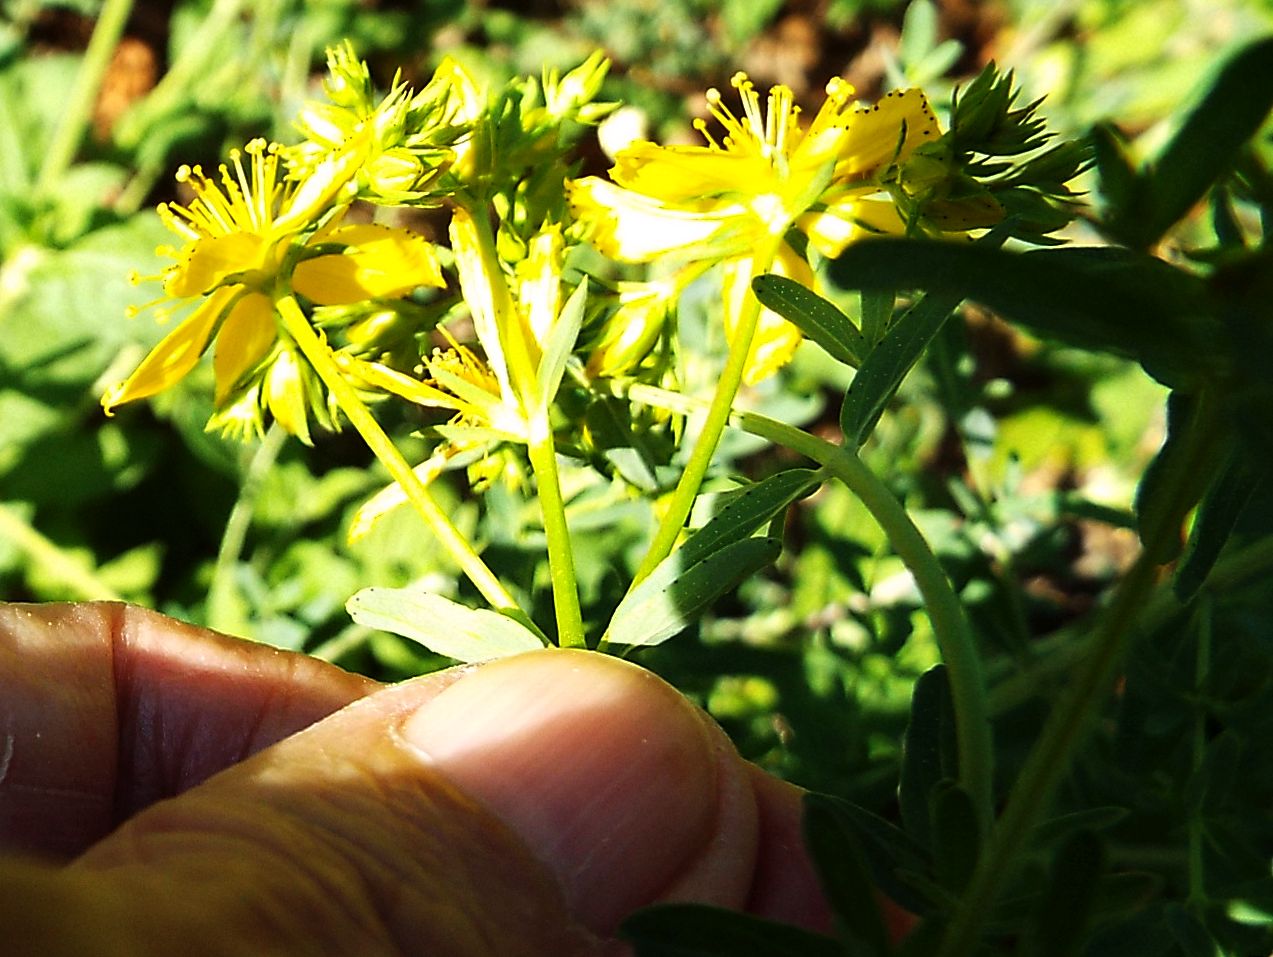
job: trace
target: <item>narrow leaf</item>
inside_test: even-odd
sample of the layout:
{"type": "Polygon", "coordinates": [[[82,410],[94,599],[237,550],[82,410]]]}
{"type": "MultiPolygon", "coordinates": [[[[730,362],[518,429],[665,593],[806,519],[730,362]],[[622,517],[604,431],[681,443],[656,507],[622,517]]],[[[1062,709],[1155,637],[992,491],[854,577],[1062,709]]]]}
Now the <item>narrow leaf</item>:
{"type": "Polygon", "coordinates": [[[787,509],[793,502],[809,493],[819,480],[814,470],[796,468],[781,471],[730,494],[709,521],[689,537],[679,551],[685,564],[691,564],[702,560],[724,545],[748,537],[763,525],[787,509]]]}
{"type": "Polygon", "coordinates": [[[849,448],[858,448],[870,434],[883,411],[907,374],[914,366],[962,297],[947,295],[926,295],[899,318],[862,364],[849,387],[841,412],[841,426],[849,448]]]}
{"type": "Polygon", "coordinates": [[[758,300],[766,307],[791,322],[835,359],[855,368],[860,365],[867,351],[866,341],[852,320],[833,304],[810,290],[799,282],[778,275],[766,274],[752,280],[752,288],[758,300]]]}
{"type": "MultiPolygon", "coordinates": [[[[1223,372],[1227,363],[1220,350],[1225,337],[1210,309],[1202,280],[1151,256],[1108,247],[1070,247],[1015,253],[983,246],[922,239],[868,239],[852,245],[830,266],[833,280],[849,289],[919,289],[957,299],[974,299],[1040,336],[1084,348],[1126,356],[1140,361],[1151,375],[1168,385],[1189,387],[1223,372]]],[[[882,349],[899,330],[905,315],[880,345],[882,349]]],[[[939,328],[941,317],[929,317],[929,328],[939,328]]],[[[925,299],[910,311],[924,307],[925,299]]]]}
{"type": "Polygon", "coordinates": [[[502,614],[489,610],[471,608],[437,595],[414,588],[384,588],[370,587],[357,592],[346,602],[346,609],[355,622],[366,627],[387,631],[417,642],[430,650],[462,662],[473,662],[502,657],[542,648],[543,642],[524,626],[502,614]]]}
{"type": "Polygon", "coordinates": [[[899,809],[906,832],[926,847],[930,847],[930,797],[940,780],[957,777],[957,767],[946,745],[953,733],[953,714],[944,665],[937,665],[920,676],[914,687],[909,720],[903,737],[900,776],[898,789],[899,809]]]}
{"type": "Polygon", "coordinates": [[[546,407],[556,396],[569,358],[572,353],[584,318],[587,293],[587,283],[582,281],[566,302],[549,331],[546,341],[542,344],[543,350],[537,373],[537,383],[541,401],[546,407]]]}
{"type": "Polygon", "coordinates": [[[805,801],[803,823],[805,845],[817,870],[821,885],[842,929],[853,941],[852,953],[885,957],[890,951],[888,926],[878,904],[876,888],[860,840],[853,830],[842,825],[838,817],[827,805],[814,801],[805,801]]]}
{"type": "Polygon", "coordinates": [[[1265,37],[1243,47],[1221,62],[1201,86],[1202,92],[1183,116],[1178,128],[1156,156],[1150,158],[1142,170],[1144,186],[1140,202],[1129,208],[1125,216],[1111,223],[1111,232],[1128,244],[1143,248],[1153,245],[1202,198],[1210,187],[1231,169],[1238,151],[1258,132],[1273,107],[1273,37],[1265,37]]]}
{"type": "Polygon", "coordinates": [[[1100,839],[1088,831],[1078,831],[1070,836],[1058,849],[1047,884],[1038,900],[1032,925],[1034,952],[1039,957],[1072,957],[1079,952],[1084,940],[1084,933],[1089,921],[1104,864],[1104,849],[1100,839]]]}
{"type": "Polygon", "coordinates": [[[1240,515],[1266,473],[1252,464],[1247,450],[1239,446],[1233,449],[1228,461],[1203,496],[1183,556],[1177,570],[1173,585],[1177,598],[1183,603],[1189,603],[1204,583],[1234,528],[1240,515]]]}
{"type": "Polygon", "coordinates": [[[625,597],[616,610],[605,639],[609,644],[634,646],[656,645],[681,632],[700,616],[715,600],[732,589],[747,576],[775,560],[781,551],[781,541],[761,537],[732,542],[687,565],[686,548],[676,551],[625,597]]]}
{"type": "Polygon", "coordinates": [[[961,891],[969,880],[981,851],[981,836],[977,810],[968,792],[953,781],[946,781],[938,786],[932,798],[932,812],[931,835],[935,873],[941,885],[952,891],[961,891]]]}

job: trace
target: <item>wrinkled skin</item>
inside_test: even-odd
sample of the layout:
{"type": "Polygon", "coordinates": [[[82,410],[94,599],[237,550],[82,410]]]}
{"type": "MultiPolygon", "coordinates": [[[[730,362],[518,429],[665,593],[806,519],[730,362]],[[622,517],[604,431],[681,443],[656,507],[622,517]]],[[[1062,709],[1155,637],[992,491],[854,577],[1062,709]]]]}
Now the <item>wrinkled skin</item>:
{"type": "Polygon", "coordinates": [[[634,665],[586,652],[545,651],[384,687],[307,657],[216,635],[128,605],[97,603],[77,605],[0,605],[0,852],[0,925],[6,928],[5,954],[148,954],[601,955],[625,953],[609,935],[632,909],[661,900],[698,900],[824,929],[830,920],[799,842],[799,792],[742,761],[717,727],[664,682],[634,665]]]}

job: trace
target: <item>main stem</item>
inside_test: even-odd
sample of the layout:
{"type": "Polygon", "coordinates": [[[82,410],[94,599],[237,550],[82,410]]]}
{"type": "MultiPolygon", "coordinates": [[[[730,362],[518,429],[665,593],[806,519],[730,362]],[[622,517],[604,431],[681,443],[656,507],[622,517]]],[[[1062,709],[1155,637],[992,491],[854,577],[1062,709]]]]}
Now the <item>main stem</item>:
{"type": "MultiPolygon", "coordinates": [[[[646,578],[673,549],[689,515],[733,409],[733,404],[742,382],[761,311],[761,305],[752,292],[748,289],[737,319],[727,358],[702,427],[683,472],[645,557],[636,571],[631,588],[646,578]]],[[[771,235],[753,259],[751,274],[755,276],[767,272],[772,264],[782,239],[782,235],[771,235]]]]}
{"type": "Polygon", "coordinates": [[[526,331],[515,309],[497,255],[494,237],[484,210],[479,203],[467,211],[471,219],[483,276],[489,288],[489,299],[495,312],[492,318],[508,365],[511,383],[528,422],[528,453],[535,480],[543,520],[559,645],[563,647],[586,647],[571,541],[557,466],[554,437],[549,420],[548,397],[541,396],[526,331]]]}
{"type": "Polygon", "coordinates": [[[754,413],[741,413],[739,423],[744,429],[806,456],[823,466],[861,501],[885,533],[891,545],[911,573],[922,596],[947,672],[955,715],[960,781],[973,798],[984,830],[989,828],[993,815],[993,751],[987,697],[981,663],[967,618],[944,570],[903,506],[874,473],[852,452],[786,424],[754,413]]]}
{"type": "Polygon", "coordinates": [[[335,399],[342,411],[392,477],[401,487],[416,510],[477,589],[494,608],[532,629],[537,634],[541,633],[442,509],[338,369],[327,346],[313,329],[290,292],[276,297],[276,307],[286,330],[335,399]]]}

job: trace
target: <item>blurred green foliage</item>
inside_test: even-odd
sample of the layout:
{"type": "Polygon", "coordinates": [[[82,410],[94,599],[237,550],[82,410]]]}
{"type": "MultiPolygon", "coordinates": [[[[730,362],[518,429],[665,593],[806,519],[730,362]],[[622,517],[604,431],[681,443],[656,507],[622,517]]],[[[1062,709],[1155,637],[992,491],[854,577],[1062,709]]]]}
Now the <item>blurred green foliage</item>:
{"type": "MultiPolygon", "coordinates": [[[[1166,391],[1213,385],[1212,353],[1226,355],[1233,436],[1197,484],[1221,490],[1203,501],[1204,565],[1183,604],[1158,587],[1130,634],[1116,693],[1102,700],[1099,726],[1060,782],[1049,835],[1036,837],[1025,874],[1045,895],[997,902],[996,925],[1029,928],[994,952],[1252,956],[1273,950],[1273,763],[1267,755],[1273,696],[1273,486],[1268,481],[1267,333],[1273,148],[1268,125],[1216,158],[1215,191],[1172,204],[1135,193],[1142,162],[1180,131],[1186,94],[1235,44],[1273,29],[1270,0],[1022,0],[980,5],[830,0],[819,19],[810,5],[778,0],[576,0],[554,4],[183,1],[136,5],[125,34],[146,45],[157,83],[112,66],[106,83],[140,84],[124,112],[87,131],[74,161],[47,186],[48,155],[83,61],[84,38],[103,3],[8,0],[0,24],[0,599],[123,598],[279,646],[304,650],[387,680],[446,664],[407,641],[350,624],[343,603],[361,585],[424,582],[441,595],[466,596],[453,568],[410,515],[351,545],[345,534],[354,509],[388,479],[347,435],[324,436],[304,451],[274,435],[246,449],[206,432],[208,380],[199,376],[152,404],[101,418],[99,387],[132,367],[162,332],[147,316],[124,317],[150,295],[123,277],[155,273],[163,231],[148,206],[169,196],[170,173],[182,162],[214,167],[226,148],[259,134],[288,140],[288,118],[313,85],[324,47],[348,36],[386,84],[396,69],[421,77],[447,52],[491,77],[573,65],[598,45],[616,61],[602,97],[632,103],[648,136],[687,137],[702,91],[745,66],[759,83],[798,78],[811,105],[828,76],[846,71],[865,89],[923,82],[936,105],[990,57],[1009,69],[1055,130],[1078,136],[1097,125],[1098,169],[1087,176],[1093,207],[1066,239],[1127,244],[1145,270],[1107,310],[1128,320],[1119,340],[1093,341],[1066,324],[1062,290],[1099,277],[1082,262],[1046,304],[1028,281],[958,289],[976,302],[943,327],[884,412],[861,456],[911,511],[968,608],[986,660],[1001,788],[1006,791],[1081,657],[1081,641],[1134,553],[1138,483],[1164,440],[1166,391]],[[1183,310],[1180,326],[1162,326],[1173,289],[1152,282],[1161,265],[1203,289],[1211,316],[1257,316],[1222,343],[1183,310]],[[1108,908],[1047,903],[1099,872],[1108,908]],[[1087,922],[1068,948],[1044,934],[1081,910],[1087,922]],[[1244,448],[1253,450],[1249,472],[1215,483],[1244,448]],[[1172,336],[1200,337],[1185,362],[1172,336]]],[[[943,774],[903,765],[920,748],[943,759],[939,653],[913,581],[864,507],[839,484],[793,506],[778,567],[747,580],[690,634],[639,656],[717,716],[746,756],[794,781],[853,801],[820,808],[820,833],[903,901],[931,909],[966,883],[977,850],[940,843],[961,818],[960,797],[938,789],[943,774]],[[923,879],[892,886],[883,862],[909,852],[923,879]]],[[[600,618],[620,599],[650,528],[647,512],[576,474],[570,516],[579,537],[584,617],[600,618]]],[[[520,500],[493,488],[480,503],[442,482],[438,491],[494,568],[545,611],[548,596],[542,529],[520,500]]],[[[810,344],[760,398],[774,417],[831,432],[852,373],[810,344]]],[[[791,463],[740,432],[722,446],[723,472],[759,479],[791,463]]],[[[684,337],[714,347],[707,289],[681,311],[684,337]]],[[[405,449],[419,421],[391,411],[386,422],[405,449]]],[[[1037,260],[1010,249],[998,254],[1025,278],[1037,260]]],[[[907,289],[922,286],[918,257],[906,277],[880,278],[907,289]]],[[[845,288],[836,304],[859,319],[863,300],[845,288]]]]}

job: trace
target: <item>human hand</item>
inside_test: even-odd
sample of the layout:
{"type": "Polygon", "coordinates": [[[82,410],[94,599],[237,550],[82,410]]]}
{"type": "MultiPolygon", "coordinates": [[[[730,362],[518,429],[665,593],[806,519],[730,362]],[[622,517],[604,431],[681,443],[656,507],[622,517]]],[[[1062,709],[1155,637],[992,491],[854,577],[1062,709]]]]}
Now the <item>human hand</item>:
{"type": "Polygon", "coordinates": [[[609,936],[631,910],[660,900],[696,900],[825,930],[830,919],[799,839],[800,792],[742,761],[718,727],[660,679],[634,665],[591,653],[551,650],[447,671],[386,688],[305,656],[230,639],[128,605],[0,605],[0,849],[44,859],[0,858],[0,922],[8,937],[5,954],[84,954],[597,955],[623,952],[609,936]]]}

